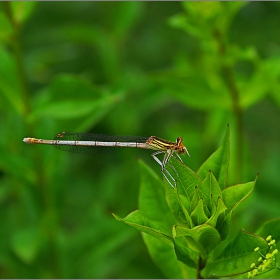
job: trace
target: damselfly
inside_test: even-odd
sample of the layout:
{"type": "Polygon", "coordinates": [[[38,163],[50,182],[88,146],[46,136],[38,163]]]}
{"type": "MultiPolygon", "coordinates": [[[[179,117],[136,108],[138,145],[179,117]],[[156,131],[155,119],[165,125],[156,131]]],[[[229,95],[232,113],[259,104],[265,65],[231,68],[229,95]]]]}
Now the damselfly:
{"type": "Polygon", "coordinates": [[[174,188],[176,181],[166,168],[168,163],[178,176],[177,172],[169,161],[171,157],[177,158],[182,162],[183,162],[180,156],[186,153],[190,156],[187,149],[184,145],[182,137],[178,137],[174,143],[155,136],[146,137],[130,136],[111,136],[102,134],[62,132],[56,135],[54,140],[48,140],[32,138],[24,138],[23,141],[29,144],[42,144],[53,145],[61,150],[85,154],[94,153],[94,148],[99,147],[115,148],[122,147],[126,147],[148,149],[155,150],[155,152],[151,155],[157,163],[161,166],[161,170],[163,175],[170,185],[174,188]],[[160,154],[164,154],[162,162],[157,156],[160,154]],[[169,177],[172,181],[172,184],[169,179],[169,177]]]}

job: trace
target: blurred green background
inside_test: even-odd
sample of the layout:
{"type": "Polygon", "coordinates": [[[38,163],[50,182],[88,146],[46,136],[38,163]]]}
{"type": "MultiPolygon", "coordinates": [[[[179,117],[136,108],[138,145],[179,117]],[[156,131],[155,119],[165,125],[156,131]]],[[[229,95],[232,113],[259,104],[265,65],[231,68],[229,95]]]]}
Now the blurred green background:
{"type": "Polygon", "coordinates": [[[184,162],[195,171],[220,144],[229,122],[231,129],[232,150],[229,185],[255,180],[256,172],[260,172],[255,191],[238,209],[233,216],[233,233],[242,228],[253,232],[267,219],[279,217],[280,131],[280,2],[274,2],[90,2],[2,2],[0,8],[0,264],[0,278],[165,278],[163,274],[152,262],[139,232],[116,221],[110,213],[112,211],[122,217],[137,208],[137,200],[141,178],[137,158],[144,160],[161,177],[160,168],[147,151],[130,149],[88,156],[66,153],[49,146],[26,145],[21,141],[25,137],[52,139],[55,134],[62,131],[92,132],[119,135],[157,136],[173,141],[179,136],[183,137],[191,157],[184,157],[184,162]]]}

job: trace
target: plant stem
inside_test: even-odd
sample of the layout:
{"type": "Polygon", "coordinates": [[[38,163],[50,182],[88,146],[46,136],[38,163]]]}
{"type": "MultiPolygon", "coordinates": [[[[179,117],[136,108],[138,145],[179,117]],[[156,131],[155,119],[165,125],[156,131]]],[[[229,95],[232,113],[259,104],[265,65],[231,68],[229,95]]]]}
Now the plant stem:
{"type": "Polygon", "coordinates": [[[14,54],[18,76],[20,83],[21,89],[24,105],[24,110],[23,114],[26,116],[30,113],[30,109],[29,94],[30,93],[28,81],[27,76],[24,65],[19,36],[19,28],[18,24],[14,19],[10,3],[8,0],[7,2],[3,2],[3,8],[6,15],[13,27],[13,33],[11,37],[11,43],[14,54]]]}
{"type": "Polygon", "coordinates": [[[235,167],[235,176],[236,180],[240,182],[242,180],[243,162],[243,121],[242,116],[243,114],[242,109],[240,105],[239,98],[239,93],[233,76],[233,72],[231,68],[227,66],[223,66],[223,70],[226,82],[227,82],[228,87],[231,94],[232,102],[233,114],[235,121],[236,128],[235,131],[235,143],[236,147],[235,150],[236,154],[235,167]]]}
{"type": "MultiPolygon", "coordinates": [[[[24,62],[20,40],[19,31],[20,27],[18,22],[14,18],[13,13],[10,2],[3,2],[3,9],[13,28],[13,33],[11,36],[10,44],[14,55],[17,73],[21,89],[23,104],[23,108],[24,108],[22,113],[25,120],[26,120],[31,111],[30,100],[30,91],[27,74],[24,66],[24,62]]],[[[45,175],[44,170],[42,163],[43,161],[37,152],[34,156],[34,165],[36,169],[37,179],[35,185],[40,186],[41,190],[42,200],[44,201],[45,213],[46,216],[53,211],[53,204],[50,197],[48,187],[48,181],[45,175]]],[[[50,243],[49,260],[49,268],[52,273],[52,278],[59,278],[59,275],[57,267],[57,260],[55,236],[52,229],[48,229],[47,235],[50,243]]],[[[28,133],[33,134],[34,129],[33,124],[28,123],[27,127],[28,133]]]]}
{"type": "MultiPolygon", "coordinates": [[[[230,94],[232,103],[232,108],[233,116],[235,124],[235,131],[234,135],[235,139],[234,143],[235,145],[235,164],[234,169],[235,179],[238,182],[242,180],[243,162],[243,112],[239,97],[239,92],[234,76],[233,70],[231,66],[225,62],[222,62],[221,68],[222,72],[225,82],[230,94]]],[[[223,42],[222,34],[218,31],[215,32],[215,37],[217,41],[219,53],[222,61],[224,61],[226,56],[227,52],[226,43],[223,42]]]]}
{"type": "Polygon", "coordinates": [[[201,272],[205,265],[205,263],[200,254],[199,257],[198,264],[197,275],[197,279],[204,279],[201,274],[201,272]]]}

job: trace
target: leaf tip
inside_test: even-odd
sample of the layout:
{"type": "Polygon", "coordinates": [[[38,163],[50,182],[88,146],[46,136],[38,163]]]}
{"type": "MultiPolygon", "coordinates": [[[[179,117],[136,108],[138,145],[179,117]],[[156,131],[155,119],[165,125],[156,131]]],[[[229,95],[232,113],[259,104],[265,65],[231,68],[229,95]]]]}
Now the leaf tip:
{"type": "Polygon", "coordinates": [[[255,184],[258,178],[260,173],[258,171],[257,175],[256,173],[255,184]]]}
{"type": "Polygon", "coordinates": [[[116,220],[121,221],[122,221],[122,219],[111,211],[110,212],[116,220]]]}

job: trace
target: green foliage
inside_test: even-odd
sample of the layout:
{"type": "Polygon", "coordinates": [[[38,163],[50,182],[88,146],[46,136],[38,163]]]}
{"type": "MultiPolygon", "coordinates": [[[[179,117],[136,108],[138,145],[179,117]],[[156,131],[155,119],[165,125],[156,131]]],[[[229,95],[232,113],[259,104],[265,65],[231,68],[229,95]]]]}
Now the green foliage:
{"type": "MultiPolygon", "coordinates": [[[[141,161],[142,173],[142,179],[139,204],[140,210],[134,211],[123,219],[114,214],[115,218],[163,242],[170,247],[170,254],[174,249],[172,260],[176,254],[177,259],[185,264],[189,268],[177,265],[173,277],[178,275],[183,276],[186,269],[188,275],[192,275],[193,269],[197,269],[197,277],[210,278],[230,277],[243,274],[255,268],[250,265],[258,262],[259,254],[254,248],[259,248],[263,255],[267,254],[269,250],[268,244],[262,236],[268,233],[274,234],[278,242],[278,235],[279,219],[274,222],[277,230],[271,230],[271,226],[265,225],[259,230],[263,235],[257,235],[241,230],[232,240],[228,238],[230,231],[230,223],[233,211],[242,201],[250,195],[254,188],[256,181],[230,186],[225,184],[229,164],[230,144],[229,126],[221,145],[206,161],[199,169],[197,174],[177,159],[172,159],[172,164],[178,173],[177,184],[173,190],[167,182],[163,185],[157,177],[141,161]],[[206,173],[204,169],[213,167],[215,173],[210,170],[206,173]],[[172,212],[174,219],[169,216],[172,212]],[[168,215],[167,205],[170,210],[168,215]],[[222,189],[219,182],[223,185],[222,189]]],[[[153,243],[145,242],[154,259],[161,254],[161,250],[166,251],[166,248],[158,246],[156,253],[153,243]]],[[[168,260],[161,260],[160,264],[156,262],[160,269],[165,273],[168,260]]],[[[167,272],[166,277],[171,276],[167,272]]]]}
{"type": "MultiPolygon", "coordinates": [[[[259,238],[250,239],[253,232],[265,239],[272,234],[272,240],[279,240],[279,181],[280,97],[279,92],[280,60],[278,31],[280,6],[278,2],[74,2],[4,2],[0,4],[0,226],[0,278],[196,278],[198,269],[204,277],[223,275],[223,267],[230,246],[246,239],[262,244],[259,238]],[[184,159],[188,167],[177,161],[171,161],[179,172],[178,187],[174,190],[161,182],[159,166],[154,162],[148,151],[129,149],[114,153],[95,154],[89,157],[65,153],[51,147],[29,146],[22,142],[23,137],[50,138],[64,130],[119,135],[154,135],[172,141],[181,136],[192,157],[184,159]],[[227,124],[231,127],[231,157],[229,166],[229,130],[221,147],[209,157],[219,141],[227,124]],[[119,223],[110,215],[110,210],[122,217],[131,212],[124,222],[145,231],[142,238],[138,231],[119,223]],[[249,182],[259,172],[257,188],[254,181],[249,182]],[[148,162],[155,173],[142,162],[148,162]],[[138,191],[141,173],[141,192],[138,191]],[[135,157],[141,157],[138,166],[135,157]]],[[[256,276],[254,269],[264,269],[265,277],[280,277],[273,268],[277,266],[272,257],[267,259],[260,255],[268,251],[267,247],[257,253],[262,259],[250,271],[250,277],[256,276]]],[[[254,257],[249,247],[240,258],[245,261],[239,266],[239,250],[233,252],[230,256],[238,267],[232,274],[240,274],[254,257]]],[[[278,248],[278,243],[269,245],[268,255],[278,248]]]]}

